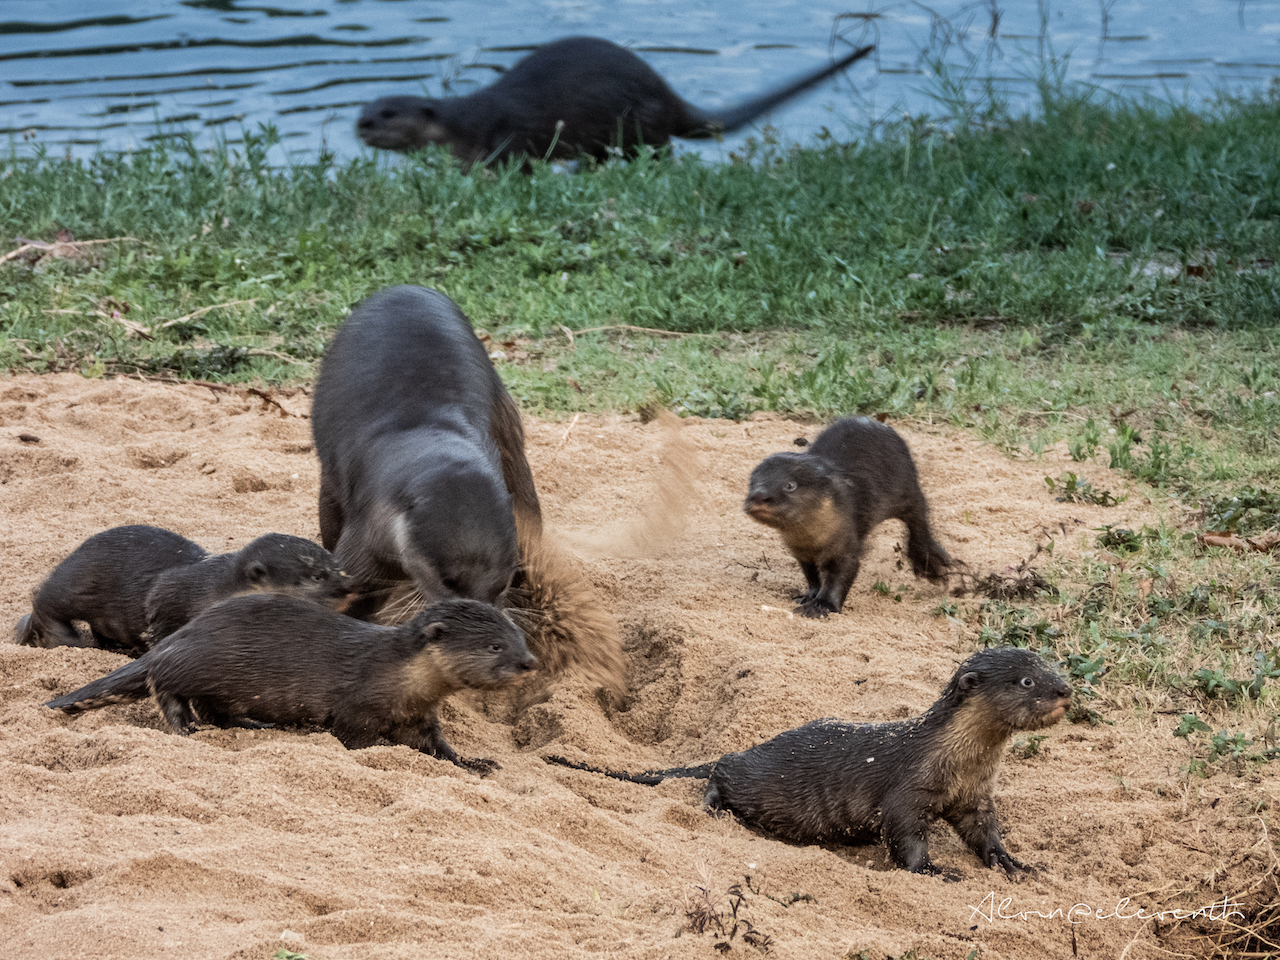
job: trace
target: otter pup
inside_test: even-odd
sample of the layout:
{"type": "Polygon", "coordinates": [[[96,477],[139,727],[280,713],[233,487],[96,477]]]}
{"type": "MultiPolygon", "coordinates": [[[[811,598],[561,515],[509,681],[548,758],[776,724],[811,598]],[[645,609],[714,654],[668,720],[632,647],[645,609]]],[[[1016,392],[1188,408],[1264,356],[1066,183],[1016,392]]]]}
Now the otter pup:
{"type": "Polygon", "coordinates": [[[351,584],[330,553],[304,538],[275,533],[259,537],[237,552],[213,556],[197,544],[171,531],[144,524],[112,528],[90,537],[60,563],[33,594],[33,611],[19,620],[15,628],[16,643],[32,646],[87,645],[72,621],[88,621],[93,646],[135,656],[191,619],[198,611],[222,599],[244,592],[272,591],[307,597],[340,609],[350,600],[351,584]]]}
{"type": "Polygon", "coordinates": [[[45,704],[69,714],[146,697],[137,680],[143,676],[171,731],[185,736],[200,721],[218,726],[264,723],[327,728],[351,750],[371,746],[381,740],[407,745],[430,755],[483,772],[493,768],[492,760],[461,761],[441,732],[436,709],[445,697],[463,688],[495,689],[529,674],[538,666],[518,628],[496,608],[477,601],[453,598],[442,601],[398,627],[383,627],[349,618],[306,600],[286,596],[250,595],[231,598],[201,613],[160,645],[106,677],[45,704]]]}
{"type": "Polygon", "coordinates": [[[421,287],[401,286],[378,292],[357,306],[340,328],[323,358],[314,393],[312,426],[321,469],[319,513],[322,542],[361,583],[372,587],[352,615],[372,617],[393,585],[411,579],[429,603],[452,595],[495,603],[510,584],[518,564],[516,518],[533,533],[541,533],[540,506],[526,457],[520,415],[465,315],[444,294],[421,287]]]}
{"type": "Polygon", "coordinates": [[[488,87],[466,96],[437,99],[412,96],[387,96],[366,104],[357,122],[356,132],[368,146],[405,152],[435,143],[447,145],[456,158],[468,164],[501,161],[513,156],[552,159],[589,155],[603,162],[616,148],[632,155],[640,145],[663,147],[672,137],[709,138],[738,129],[870,53],[875,47],[862,47],[821,68],[736,107],[720,111],[702,110],[681,99],[653,69],[629,50],[597,37],[570,37],[544,45],[520,61],[488,87]]]}
{"type": "Polygon", "coordinates": [[[548,756],[547,761],[638,783],[652,784],[671,777],[710,778],[704,800],[706,807],[732,811],[745,823],[796,843],[854,843],[881,836],[895,864],[912,872],[947,875],[929,858],[927,828],[934,819],[945,819],[987,866],[1000,866],[1010,878],[1033,869],[1011,857],[1002,843],[992,794],[1004,746],[1015,732],[1042,729],[1061,720],[1070,702],[1071,688],[1056,668],[1028,650],[1007,647],[982,650],[963,662],[938,699],[922,716],[900,721],[858,724],[832,719],[816,720],[739,753],[727,754],[714,763],[634,774],[609,771],[548,756]]]}
{"type": "Polygon", "coordinates": [[[906,553],[915,575],[940,581],[954,562],[934,538],[928,520],[928,509],[911,455],[904,441],[890,426],[862,417],[837,421],[822,432],[804,452],[783,452],[768,457],[752,471],[744,511],[754,520],[777,529],[805,575],[808,589],[794,598],[799,604],[796,613],[815,618],[839,612],[858,572],[865,539],[883,520],[897,518],[907,525],[906,553]]]}

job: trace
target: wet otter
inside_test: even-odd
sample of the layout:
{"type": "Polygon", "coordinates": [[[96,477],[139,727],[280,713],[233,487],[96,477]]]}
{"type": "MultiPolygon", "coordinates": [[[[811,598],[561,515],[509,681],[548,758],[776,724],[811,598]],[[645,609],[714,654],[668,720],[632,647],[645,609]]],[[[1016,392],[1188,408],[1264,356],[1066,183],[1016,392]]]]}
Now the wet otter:
{"type": "Polygon", "coordinates": [[[808,617],[822,617],[840,610],[858,572],[865,539],[882,521],[896,517],[907,525],[906,553],[915,575],[940,581],[955,562],[933,537],[928,518],[928,509],[911,455],[904,441],[891,427],[866,417],[837,421],[822,432],[804,452],[783,452],[768,457],[752,471],[744,511],[754,520],[777,529],[805,575],[808,589],[794,598],[799,604],[796,612],[808,617]]]}
{"type": "MultiPolygon", "coordinates": [[[[402,286],[378,292],[353,309],[324,356],[315,389],[312,418],[316,449],[321,464],[320,519],[322,542],[359,581],[377,588],[411,579],[429,603],[452,595],[495,603],[510,583],[517,566],[516,521],[540,532],[541,510],[526,458],[520,415],[465,315],[445,295],[422,287],[402,286]]],[[[387,597],[385,589],[351,610],[356,616],[371,617],[387,597]]]]}
{"type": "Polygon", "coordinates": [[[773,108],[817,84],[874,50],[864,46],[817,70],[736,107],[720,111],[701,110],[681,99],[653,69],[629,50],[597,37],[570,37],[547,44],[528,55],[488,87],[466,96],[437,99],[409,96],[388,96],[366,104],[357,122],[357,133],[368,146],[404,152],[436,143],[447,145],[456,157],[468,164],[494,162],[521,155],[536,158],[569,158],[585,154],[604,161],[617,148],[630,155],[640,144],[661,148],[673,137],[708,138],[738,129],[773,108]]]}
{"type": "Polygon", "coordinates": [[[1006,647],[980,651],[963,662],[938,699],[922,716],[902,721],[857,724],[831,719],[813,721],[742,752],[728,754],[713,763],[634,774],[608,771],[554,757],[545,758],[550,762],[649,785],[670,777],[709,778],[705,806],[732,811],[746,824],[798,843],[857,843],[881,836],[895,864],[916,873],[945,874],[929,858],[927,831],[930,821],[941,818],[950,823],[986,866],[1000,866],[1011,878],[1031,868],[1013,858],[1003,846],[992,795],[1003,749],[1014,732],[1048,728],[1062,718],[1070,701],[1071,687],[1055,668],[1028,650],[1006,647]]]}
{"type": "Polygon", "coordinates": [[[462,688],[495,689],[527,675],[538,666],[518,628],[496,608],[477,601],[453,598],[442,601],[398,627],[384,627],[348,618],[309,601],[285,596],[253,595],[232,598],[208,609],[137,660],[76,691],[47,702],[46,706],[71,714],[154,695],[171,732],[186,735],[199,721],[219,726],[261,723],[326,727],[351,750],[387,740],[485,773],[493,761],[461,761],[441,732],[436,710],[442,699],[462,688]]]}
{"type": "Polygon", "coordinates": [[[192,618],[198,611],[222,599],[244,592],[272,591],[307,597],[340,609],[350,600],[351,584],[329,552],[301,537],[273,533],[258,538],[236,552],[213,556],[197,544],[171,531],[143,524],[112,528],[90,537],[57,566],[33,594],[33,610],[15,626],[15,641],[30,646],[87,645],[72,621],[88,622],[93,646],[136,656],[192,618]]]}

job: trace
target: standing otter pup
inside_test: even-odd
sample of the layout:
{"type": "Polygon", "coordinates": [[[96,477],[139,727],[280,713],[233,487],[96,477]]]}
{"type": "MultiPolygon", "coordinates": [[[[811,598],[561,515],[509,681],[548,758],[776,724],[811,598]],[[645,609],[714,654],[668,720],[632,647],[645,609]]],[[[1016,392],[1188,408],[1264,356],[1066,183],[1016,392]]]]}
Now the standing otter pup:
{"type": "Polygon", "coordinates": [[[897,518],[907,526],[906,552],[915,575],[940,581],[954,562],[934,538],[929,524],[927,503],[919,485],[916,469],[906,444],[890,426],[868,418],[839,420],[822,432],[804,452],[783,452],[768,457],[752,471],[744,511],[754,520],[777,529],[805,575],[808,589],[794,598],[799,604],[796,613],[815,618],[839,612],[858,572],[866,536],[885,519],[897,518]]]}
{"type": "MultiPolygon", "coordinates": [[[[411,579],[429,603],[452,595],[496,603],[511,581],[517,566],[516,517],[532,531],[541,532],[541,510],[526,458],[520,415],[465,315],[445,295],[422,287],[402,286],[376,293],[351,311],[325,354],[315,388],[312,425],[321,471],[319,512],[322,542],[359,581],[377,588],[411,579]]],[[[386,599],[386,588],[351,612],[371,617],[386,599]]]]}
{"type": "Polygon", "coordinates": [[[33,611],[17,622],[14,639],[20,644],[42,647],[87,645],[72,621],[88,621],[94,646],[135,656],[191,619],[196,613],[218,601],[239,593],[269,591],[307,597],[340,609],[350,600],[351,585],[329,552],[301,537],[272,533],[258,538],[236,552],[213,556],[196,543],[170,531],[142,524],[112,528],[90,537],[60,563],[33,594],[33,611]]]}
{"type": "Polygon", "coordinates": [[[444,698],[463,688],[496,689],[534,671],[537,665],[517,627],[495,607],[471,600],[447,599],[398,627],[384,627],[355,620],[308,601],[285,596],[253,595],[232,598],[205,611],[157,647],[104,678],[45,704],[70,714],[145,697],[136,679],[143,675],[172,732],[185,735],[200,721],[223,727],[251,722],[327,728],[351,750],[387,740],[485,773],[494,766],[491,760],[461,761],[441,732],[436,709],[444,698]]]}
{"type": "Polygon", "coordinates": [[[708,138],[737,130],[769,110],[816,85],[874,50],[871,46],[859,48],[828,65],[734,108],[718,111],[701,110],[680,98],[652,68],[629,50],[597,37],[570,37],[544,45],[517,63],[490,86],[465,96],[438,99],[389,95],[364,106],[355,129],[368,146],[404,152],[434,143],[447,145],[456,158],[468,164],[500,161],[516,155],[537,158],[570,158],[583,154],[604,161],[615,148],[632,155],[640,144],[661,148],[673,137],[708,138]]]}
{"type": "Polygon", "coordinates": [[[1062,720],[1070,701],[1071,687],[1055,668],[1028,650],[1006,647],[980,651],[963,662],[938,699],[922,716],[902,721],[858,724],[831,719],[813,721],[744,751],[728,754],[713,763],[633,775],[603,770],[549,756],[547,761],[649,785],[670,777],[710,778],[704,801],[708,808],[733,811],[744,823],[797,843],[857,843],[881,836],[895,865],[916,873],[945,874],[929,858],[927,829],[932,820],[945,819],[987,866],[999,866],[1011,877],[1033,869],[1011,857],[1002,843],[993,798],[997,773],[1004,747],[1015,732],[1042,729],[1062,720]]]}

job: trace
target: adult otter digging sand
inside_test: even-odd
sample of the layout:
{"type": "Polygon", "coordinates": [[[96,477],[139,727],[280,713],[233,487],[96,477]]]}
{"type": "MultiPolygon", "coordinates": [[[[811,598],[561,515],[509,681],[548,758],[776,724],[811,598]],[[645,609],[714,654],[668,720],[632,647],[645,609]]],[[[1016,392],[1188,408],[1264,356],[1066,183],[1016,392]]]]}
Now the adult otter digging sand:
{"type": "Polygon", "coordinates": [[[804,452],[783,452],[768,457],[752,471],[744,511],[754,520],[779,530],[784,542],[801,566],[809,589],[793,598],[800,604],[796,612],[808,617],[821,617],[840,611],[859,569],[865,539],[882,521],[896,517],[907,525],[906,553],[915,575],[938,581],[955,562],[934,538],[928,520],[928,509],[911,455],[904,441],[891,427],[869,418],[839,420],[822,432],[804,452]]]}
{"type": "Polygon", "coordinates": [[[616,625],[600,608],[594,593],[566,558],[543,538],[540,506],[526,457],[520,415],[466,317],[448,297],[423,287],[400,286],[375,294],[354,309],[327,350],[315,389],[312,417],[316,448],[321,464],[320,521],[322,540],[357,579],[369,587],[369,599],[351,613],[371,618],[397,584],[410,580],[428,603],[450,596],[500,603],[521,562],[519,589],[510,594],[546,677],[573,667],[620,693],[624,668],[616,625]]]}
{"type": "Polygon", "coordinates": [[[908,720],[860,724],[828,719],[810,722],[742,752],[728,754],[713,763],[635,774],[612,772],[548,756],[547,761],[634,782],[652,784],[671,777],[709,777],[705,806],[732,811],[746,824],[798,843],[854,843],[882,836],[896,865],[916,873],[945,874],[929,858],[927,832],[930,821],[944,818],[987,866],[1000,866],[1011,878],[1032,868],[1014,859],[1002,844],[993,796],[998,768],[1006,743],[1015,732],[1042,729],[1060,721],[1072,696],[1069,684],[1055,668],[1028,650],[1006,647],[980,651],[963,662],[938,699],[923,715],[908,720]]]}
{"type": "Polygon", "coordinates": [[[438,99],[409,96],[388,96],[366,104],[357,122],[357,133],[368,146],[404,152],[436,143],[445,145],[464,163],[491,162],[522,155],[537,158],[569,158],[585,154],[604,161],[615,147],[629,155],[641,144],[661,148],[673,137],[704,139],[741,128],[764,113],[816,85],[874,50],[864,46],[817,70],[736,107],[720,111],[702,110],[681,99],[653,69],[629,50],[597,37],[571,37],[549,43],[527,56],[488,87],[466,96],[438,99]]]}
{"type": "MultiPolygon", "coordinates": [[[[524,436],[519,414],[468,320],[448,297],[423,287],[400,286],[374,294],[353,310],[326,351],[315,388],[312,426],[321,469],[320,522],[322,541],[361,583],[380,586],[412,579],[428,603],[453,595],[495,604],[515,575],[518,558],[515,511],[522,523],[541,530],[540,507],[524,451],[524,436]]],[[[358,611],[365,616],[374,613],[381,600],[375,598],[358,611]]]]}
{"type": "Polygon", "coordinates": [[[136,680],[143,675],[172,732],[185,735],[200,721],[223,727],[248,723],[325,726],[351,750],[388,740],[484,773],[493,768],[492,760],[461,761],[440,730],[436,708],[444,698],[462,688],[495,689],[529,674],[538,666],[518,628],[492,605],[464,599],[445,599],[399,627],[386,627],[355,620],[305,600],[282,596],[258,595],[233,598],[206,610],[159,646],[109,675],[45,705],[71,714],[147,696],[136,680]]]}
{"type": "Polygon", "coordinates": [[[305,538],[274,533],[257,538],[239,551],[213,556],[197,544],[171,531],[144,524],[112,528],[90,537],[57,566],[33,594],[33,610],[15,625],[15,642],[31,646],[87,645],[74,626],[76,619],[89,623],[93,646],[136,656],[215,602],[240,593],[267,591],[302,596],[341,610],[350,600],[351,584],[330,553],[305,538]]]}

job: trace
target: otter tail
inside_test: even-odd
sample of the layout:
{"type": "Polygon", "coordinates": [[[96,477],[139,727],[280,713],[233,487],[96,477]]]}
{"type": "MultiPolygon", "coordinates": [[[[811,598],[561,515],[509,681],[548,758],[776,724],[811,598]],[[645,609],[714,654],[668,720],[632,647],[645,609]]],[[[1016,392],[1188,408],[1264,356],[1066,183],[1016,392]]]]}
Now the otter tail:
{"type": "Polygon", "coordinates": [[[655,785],[667,779],[680,778],[708,779],[714,767],[715,761],[695,766],[677,767],[639,773],[631,773],[623,771],[614,771],[604,768],[595,767],[558,756],[547,756],[543,758],[545,762],[587,772],[597,773],[612,778],[644,785],[655,785]]]}
{"type": "Polygon", "coordinates": [[[689,127],[681,131],[675,131],[675,135],[686,138],[699,139],[709,138],[737,130],[777,106],[814,86],[872,52],[875,46],[866,46],[857,49],[835,62],[740,105],[720,111],[691,110],[689,127]]]}
{"type": "Polygon", "coordinates": [[[917,577],[924,577],[932,581],[939,581],[945,579],[952,568],[959,564],[936,540],[927,522],[922,520],[908,525],[906,552],[912,567],[913,574],[917,577]]]}
{"type": "Polygon", "coordinates": [[[144,656],[72,692],[47,702],[45,706],[72,715],[118,703],[139,701],[150,696],[148,684],[148,660],[144,656]]]}

